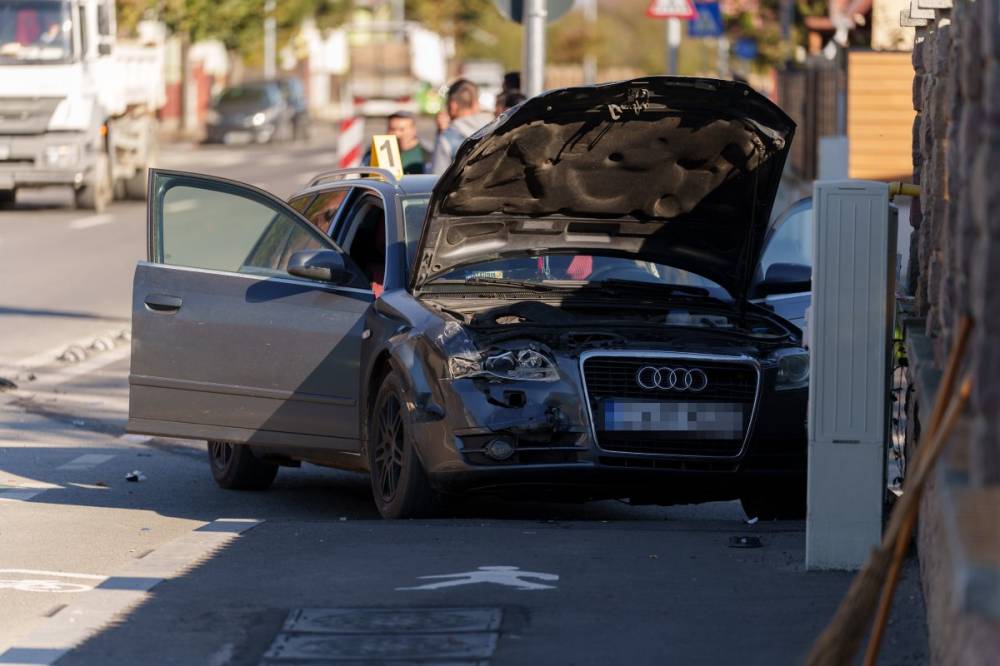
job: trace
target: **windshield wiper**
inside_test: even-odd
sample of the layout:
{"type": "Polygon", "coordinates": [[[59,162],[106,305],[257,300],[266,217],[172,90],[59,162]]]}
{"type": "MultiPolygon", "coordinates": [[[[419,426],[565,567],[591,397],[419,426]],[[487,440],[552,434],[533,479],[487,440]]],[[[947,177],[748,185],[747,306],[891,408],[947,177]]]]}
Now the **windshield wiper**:
{"type": "Polygon", "coordinates": [[[505,286],[528,289],[538,291],[550,291],[556,288],[553,286],[544,284],[540,282],[485,276],[470,276],[462,280],[455,280],[447,279],[433,280],[429,283],[440,284],[461,284],[469,286],[505,286]]]}

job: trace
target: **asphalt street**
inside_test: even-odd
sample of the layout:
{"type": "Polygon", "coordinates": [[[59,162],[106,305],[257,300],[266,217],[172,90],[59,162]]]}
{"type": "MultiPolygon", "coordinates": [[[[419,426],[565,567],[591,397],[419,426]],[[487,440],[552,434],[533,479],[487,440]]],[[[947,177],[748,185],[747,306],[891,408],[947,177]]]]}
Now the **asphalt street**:
{"type": "MultiPolygon", "coordinates": [[[[102,217],[71,210],[67,193],[42,191],[23,196],[16,210],[0,212],[0,377],[13,378],[18,388],[0,392],[0,664],[236,664],[277,666],[291,664],[796,664],[837,606],[852,577],[846,572],[807,572],[804,568],[804,522],[747,523],[737,502],[673,507],[633,507],[618,501],[583,505],[470,499],[437,521],[380,521],[364,476],[309,466],[281,470],[273,489],[264,493],[223,492],[211,480],[203,443],[125,435],[131,278],[135,261],[144,255],[144,206],[117,203],[102,217]],[[78,341],[84,349],[76,362],[54,360],[59,351],[78,341]],[[757,537],[756,548],[732,548],[736,536],[757,537]]],[[[332,137],[322,135],[308,145],[233,148],[175,145],[164,148],[162,166],[223,175],[287,196],[317,171],[332,167],[332,137]]],[[[924,609],[914,560],[905,567],[880,664],[919,664],[928,661],[924,609]]]]}

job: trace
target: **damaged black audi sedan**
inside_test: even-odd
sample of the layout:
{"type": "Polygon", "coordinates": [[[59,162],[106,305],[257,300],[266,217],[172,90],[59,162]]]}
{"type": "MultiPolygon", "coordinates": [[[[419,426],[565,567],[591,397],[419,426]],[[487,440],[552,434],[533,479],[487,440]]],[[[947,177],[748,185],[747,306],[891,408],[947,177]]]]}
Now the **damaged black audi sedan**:
{"type": "Polygon", "coordinates": [[[804,509],[808,362],[800,329],[761,303],[764,296],[808,290],[808,267],[785,263],[761,264],[768,242],[770,213],[795,125],[776,105],[741,83],[694,78],[652,77],[624,82],[551,91],[510,110],[464,143],[451,167],[440,179],[361,169],[322,176],[286,203],[250,186],[193,174],[155,170],[150,177],[149,259],[137,267],[134,288],[130,431],[207,440],[212,473],[223,488],[266,488],[280,465],[317,464],[368,471],[379,512],[392,518],[431,514],[443,497],[475,492],[580,500],[607,498],[664,504],[740,498],[748,514],[769,517],[800,514],[804,509]]]}

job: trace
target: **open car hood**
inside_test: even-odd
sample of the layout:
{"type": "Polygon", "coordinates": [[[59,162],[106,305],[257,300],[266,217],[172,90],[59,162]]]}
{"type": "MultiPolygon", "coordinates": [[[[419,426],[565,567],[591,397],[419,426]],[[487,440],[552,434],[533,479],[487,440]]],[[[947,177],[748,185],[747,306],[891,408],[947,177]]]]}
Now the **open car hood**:
{"type": "Polygon", "coordinates": [[[702,275],[722,285],[737,299],[745,298],[760,252],[795,124],[781,109],[745,84],[711,79],[661,76],[607,84],[554,90],[524,102],[469,138],[434,188],[413,274],[414,288],[458,266],[509,256],[542,253],[573,253],[624,256],[674,266],[702,275]]]}

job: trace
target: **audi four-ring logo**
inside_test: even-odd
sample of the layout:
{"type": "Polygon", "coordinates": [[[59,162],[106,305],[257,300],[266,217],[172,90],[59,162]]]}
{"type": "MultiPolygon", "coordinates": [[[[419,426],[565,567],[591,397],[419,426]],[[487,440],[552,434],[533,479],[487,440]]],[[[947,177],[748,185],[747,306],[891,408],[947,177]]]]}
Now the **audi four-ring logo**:
{"type": "Polygon", "coordinates": [[[641,388],[649,390],[657,389],[682,391],[699,392],[705,389],[708,384],[708,379],[706,374],[703,370],[696,368],[689,369],[685,368],[679,368],[644,366],[636,372],[636,381],[641,388]]]}

